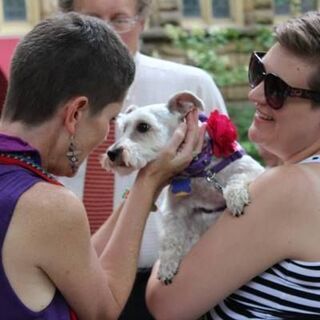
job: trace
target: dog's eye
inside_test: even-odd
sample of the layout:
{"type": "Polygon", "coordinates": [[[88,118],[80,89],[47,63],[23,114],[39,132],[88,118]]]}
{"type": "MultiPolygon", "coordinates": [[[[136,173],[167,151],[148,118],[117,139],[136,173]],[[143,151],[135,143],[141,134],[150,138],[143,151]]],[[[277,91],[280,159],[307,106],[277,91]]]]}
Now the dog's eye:
{"type": "Polygon", "coordinates": [[[144,133],[148,131],[151,127],[148,123],[142,122],[138,124],[137,127],[137,131],[141,133],[144,133]]]}

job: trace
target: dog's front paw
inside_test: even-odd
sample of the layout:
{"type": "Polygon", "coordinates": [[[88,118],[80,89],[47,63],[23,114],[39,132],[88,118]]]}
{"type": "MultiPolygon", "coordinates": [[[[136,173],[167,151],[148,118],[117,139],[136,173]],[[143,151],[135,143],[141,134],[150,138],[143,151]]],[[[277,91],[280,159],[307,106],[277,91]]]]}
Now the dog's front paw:
{"type": "Polygon", "coordinates": [[[249,194],[247,188],[247,186],[239,185],[241,186],[233,185],[229,185],[231,186],[226,186],[223,190],[223,195],[226,201],[226,205],[227,207],[231,212],[233,216],[239,216],[243,214],[244,206],[249,204],[249,194]]]}
{"type": "Polygon", "coordinates": [[[158,272],[158,279],[162,281],[165,285],[167,285],[171,284],[174,277],[177,274],[179,266],[179,262],[177,261],[167,261],[165,262],[160,260],[160,264],[158,272]]]}

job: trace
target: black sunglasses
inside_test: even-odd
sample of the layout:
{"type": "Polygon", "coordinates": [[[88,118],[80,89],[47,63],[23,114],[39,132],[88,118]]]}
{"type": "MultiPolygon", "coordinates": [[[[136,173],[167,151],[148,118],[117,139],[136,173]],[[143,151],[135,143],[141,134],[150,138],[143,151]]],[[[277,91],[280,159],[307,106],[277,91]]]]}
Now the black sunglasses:
{"type": "Polygon", "coordinates": [[[266,52],[253,52],[250,59],[248,74],[249,82],[250,87],[253,88],[260,84],[264,80],[264,88],[267,104],[272,108],[276,110],[282,108],[286,98],[288,97],[296,97],[308,99],[312,100],[319,103],[320,101],[320,93],[315,91],[308,90],[299,88],[294,88],[290,86],[279,77],[271,73],[267,73],[263,64],[262,59],[266,52]]]}

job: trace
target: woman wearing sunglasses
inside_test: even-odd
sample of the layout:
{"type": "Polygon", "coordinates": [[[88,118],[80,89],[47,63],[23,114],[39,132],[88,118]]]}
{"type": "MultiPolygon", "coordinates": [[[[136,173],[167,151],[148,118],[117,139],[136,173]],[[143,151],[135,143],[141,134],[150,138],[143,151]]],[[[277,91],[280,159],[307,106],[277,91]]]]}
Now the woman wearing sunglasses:
{"type": "Polygon", "coordinates": [[[249,80],[250,84],[249,99],[255,104],[256,112],[249,131],[250,139],[278,157],[284,164],[270,169],[260,176],[249,186],[251,202],[245,209],[244,215],[240,218],[234,218],[227,212],[209,229],[184,259],[177,274],[170,285],[164,285],[157,278],[157,263],[148,284],[147,302],[151,311],[157,319],[197,319],[209,310],[206,319],[320,319],[320,40],[320,13],[313,12],[284,23],[276,28],[277,43],[266,53],[256,52],[252,54],[249,67],[249,80]]]}

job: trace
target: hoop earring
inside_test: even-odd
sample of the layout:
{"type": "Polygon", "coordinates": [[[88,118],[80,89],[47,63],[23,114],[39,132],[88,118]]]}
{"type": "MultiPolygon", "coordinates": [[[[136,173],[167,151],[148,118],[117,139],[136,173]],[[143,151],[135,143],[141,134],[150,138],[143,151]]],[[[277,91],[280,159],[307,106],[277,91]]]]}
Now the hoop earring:
{"type": "Polygon", "coordinates": [[[68,151],[66,155],[68,159],[69,163],[69,165],[73,173],[76,173],[79,167],[79,160],[78,156],[80,153],[81,152],[75,149],[77,149],[76,146],[74,136],[71,136],[70,139],[70,143],[68,149],[68,151]]]}

